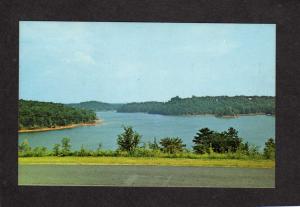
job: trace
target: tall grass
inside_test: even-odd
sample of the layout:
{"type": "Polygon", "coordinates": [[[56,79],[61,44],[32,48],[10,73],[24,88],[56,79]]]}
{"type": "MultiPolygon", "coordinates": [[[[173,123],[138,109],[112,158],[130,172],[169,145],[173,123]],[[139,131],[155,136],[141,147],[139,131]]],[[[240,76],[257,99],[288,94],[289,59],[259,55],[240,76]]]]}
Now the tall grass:
{"type": "Polygon", "coordinates": [[[250,160],[254,160],[265,159],[262,153],[256,152],[246,152],[239,150],[236,152],[217,153],[212,151],[209,153],[202,154],[198,154],[191,152],[187,150],[186,151],[172,154],[170,153],[166,153],[158,149],[157,150],[144,148],[137,148],[131,152],[116,150],[105,150],[101,149],[93,150],[86,149],[83,147],[77,151],[71,151],[67,154],[61,154],[63,153],[56,154],[44,147],[37,147],[32,149],[24,151],[19,151],[19,157],[36,157],[55,156],[60,157],[65,156],[86,157],[90,156],[97,157],[140,157],[175,158],[201,159],[233,159],[250,160]]]}

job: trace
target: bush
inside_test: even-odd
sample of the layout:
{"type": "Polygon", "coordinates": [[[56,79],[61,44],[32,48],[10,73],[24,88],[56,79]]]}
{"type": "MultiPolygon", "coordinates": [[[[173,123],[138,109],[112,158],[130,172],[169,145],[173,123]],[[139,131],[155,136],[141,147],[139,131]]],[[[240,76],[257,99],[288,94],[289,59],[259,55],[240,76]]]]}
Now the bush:
{"type": "Polygon", "coordinates": [[[116,157],[118,155],[118,151],[110,150],[100,150],[97,152],[97,156],[103,156],[116,157]]]}
{"type": "Polygon", "coordinates": [[[133,131],[133,128],[129,126],[130,127],[123,126],[124,131],[122,134],[118,135],[117,142],[117,143],[119,146],[119,150],[124,151],[131,152],[135,150],[135,149],[138,145],[140,141],[141,137],[137,132],[133,131]]]}
{"type": "Polygon", "coordinates": [[[261,152],[260,151],[259,147],[255,145],[250,145],[249,148],[248,153],[248,157],[249,155],[250,159],[262,159],[263,157],[261,152]]]}
{"type": "Polygon", "coordinates": [[[27,139],[25,139],[18,147],[18,156],[23,157],[29,157],[33,156],[31,148],[29,143],[27,139]]]}
{"type": "Polygon", "coordinates": [[[149,142],[148,145],[149,145],[149,149],[156,150],[160,149],[159,148],[159,145],[156,140],[156,138],[154,138],[153,142],[149,142]]]}
{"type": "Polygon", "coordinates": [[[60,144],[54,144],[53,150],[52,151],[52,155],[56,156],[60,156],[61,154],[60,144]]]}
{"type": "Polygon", "coordinates": [[[263,154],[266,159],[270,159],[274,160],[275,158],[275,142],[273,138],[269,138],[265,144],[264,153],[265,154],[263,154]]]}
{"type": "Polygon", "coordinates": [[[62,139],[61,142],[62,150],[61,152],[62,156],[66,156],[70,155],[70,151],[71,147],[70,142],[70,138],[66,138],[66,137],[62,139]]]}
{"type": "Polygon", "coordinates": [[[93,156],[94,154],[94,152],[90,150],[85,149],[83,145],[81,145],[81,147],[79,151],[75,151],[74,154],[76,156],[93,156]]]}
{"type": "Polygon", "coordinates": [[[184,147],[186,146],[183,142],[179,137],[167,137],[160,140],[160,143],[162,147],[162,151],[167,153],[174,154],[180,152],[182,152],[184,147]]]}
{"type": "MultiPolygon", "coordinates": [[[[167,137],[160,140],[161,149],[154,138],[153,143],[145,144],[143,148],[136,145],[128,151],[119,149],[115,150],[102,150],[102,144],[99,144],[97,150],[88,150],[82,145],[79,151],[71,151],[70,138],[64,138],[61,140],[61,144],[55,144],[51,152],[48,151],[46,147],[39,147],[31,148],[27,139],[18,146],[18,153],[19,157],[38,157],[51,155],[52,156],[96,156],[119,157],[148,157],[171,158],[179,158],[202,159],[243,159],[248,160],[271,159],[275,159],[275,144],[273,139],[271,137],[265,144],[264,153],[261,153],[258,147],[254,145],[250,145],[247,143],[241,143],[238,148],[234,151],[230,148],[226,151],[221,153],[215,151],[212,143],[202,154],[191,152],[188,148],[187,150],[181,139],[177,137],[167,137]]],[[[137,133],[128,127],[124,132],[125,136],[133,138],[137,133]]]]}
{"type": "Polygon", "coordinates": [[[48,151],[47,153],[47,148],[45,147],[36,147],[33,149],[32,156],[37,157],[41,157],[49,155],[48,151]]]}

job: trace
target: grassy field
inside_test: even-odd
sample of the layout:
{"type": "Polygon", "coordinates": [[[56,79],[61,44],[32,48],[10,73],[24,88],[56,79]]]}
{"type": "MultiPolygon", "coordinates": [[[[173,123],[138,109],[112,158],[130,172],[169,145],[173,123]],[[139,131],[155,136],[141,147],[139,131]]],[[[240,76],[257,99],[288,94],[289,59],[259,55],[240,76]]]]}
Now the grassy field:
{"type": "Polygon", "coordinates": [[[275,168],[275,161],[269,160],[249,160],[227,159],[199,159],[177,158],[161,158],[139,157],[73,157],[56,157],[50,156],[48,157],[19,157],[19,164],[26,165],[48,164],[57,165],[142,165],[165,166],[188,166],[211,167],[229,167],[252,168],[275,168]]]}

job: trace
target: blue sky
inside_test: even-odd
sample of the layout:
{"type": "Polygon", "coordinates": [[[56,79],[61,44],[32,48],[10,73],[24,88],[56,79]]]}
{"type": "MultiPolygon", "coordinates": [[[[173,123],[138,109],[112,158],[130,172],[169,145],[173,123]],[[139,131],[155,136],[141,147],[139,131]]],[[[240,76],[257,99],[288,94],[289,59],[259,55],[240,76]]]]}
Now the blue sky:
{"type": "Polygon", "coordinates": [[[194,96],[241,95],[275,95],[275,24],[234,24],[138,23],[64,22],[27,22],[21,21],[20,29],[20,98],[34,100],[70,103],[92,100],[115,103],[120,103],[138,101],[166,101],[175,96],[186,97],[194,96]]]}

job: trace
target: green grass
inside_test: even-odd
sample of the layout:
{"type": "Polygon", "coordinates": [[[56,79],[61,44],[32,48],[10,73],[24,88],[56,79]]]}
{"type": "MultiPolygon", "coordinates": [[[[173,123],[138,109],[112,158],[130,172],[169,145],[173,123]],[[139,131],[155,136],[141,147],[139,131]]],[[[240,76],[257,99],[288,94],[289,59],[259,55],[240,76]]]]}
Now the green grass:
{"type": "Polygon", "coordinates": [[[252,160],[230,159],[200,159],[178,158],[170,158],[148,157],[76,157],[72,156],[66,157],[59,157],[49,156],[47,157],[19,157],[19,164],[29,165],[38,164],[44,164],[67,165],[147,165],[170,166],[192,166],[215,167],[232,167],[255,168],[275,168],[275,161],[271,160],[252,160]]]}

